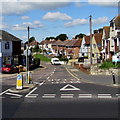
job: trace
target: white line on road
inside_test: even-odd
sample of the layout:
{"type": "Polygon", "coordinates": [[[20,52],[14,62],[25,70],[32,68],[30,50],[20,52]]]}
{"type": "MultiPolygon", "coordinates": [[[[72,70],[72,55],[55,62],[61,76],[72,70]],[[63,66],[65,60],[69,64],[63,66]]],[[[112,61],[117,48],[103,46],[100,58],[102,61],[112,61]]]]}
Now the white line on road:
{"type": "Polygon", "coordinates": [[[92,94],[79,94],[79,98],[92,98],[92,94]]]}
{"type": "Polygon", "coordinates": [[[61,98],[73,98],[73,95],[75,94],[61,94],[61,98]]]}
{"type": "Polygon", "coordinates": [[[32,94],[37,88],[36,86],[33,90],[28,93],[25,97],[30,97],[34,98],[38,96],[38,94],[32,94]]]}
{"type": "Polygon", "coordinates": [[[98,94],[98,98],[112,98],[111,94],[98,94]]]}
{"type": "Polygon", "coordinates": [[[8,89],[4,91],[5,92],[0,93],[0,95],[2,95],[10,90],[8,89]]]}
{"type": "Polygon", "coordinates": [[[6,93],[4,94],[16,96],[18,97],[22,97],[22,95],[11,93],[6,93]]]}
{"type": "Polygon", "coordinates": [[[14,96],[10,97],[16,99],[21,98],[21,97],[14,96]]]}
{"type": "Polygon", "coordinates": [[[41,97],[44,98],[55,98],[56,94],[45,94],[41,97]]]}

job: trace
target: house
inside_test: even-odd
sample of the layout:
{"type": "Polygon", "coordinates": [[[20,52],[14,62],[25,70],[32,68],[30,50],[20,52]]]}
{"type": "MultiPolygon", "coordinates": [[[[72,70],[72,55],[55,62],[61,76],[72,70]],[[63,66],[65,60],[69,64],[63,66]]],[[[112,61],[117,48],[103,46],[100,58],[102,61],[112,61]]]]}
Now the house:
{"type": "Polygon", "coordinates": [[[52,44],[56,41],[54,40],[44,40],[40,42],[39,45],[41,49],[45,49],[47,51],[52,52],[50,53],[55,54],[53,49],[52,46],[52,44]]]}
{"type": "Polygon", "coordinates": [[[110,40],[109,38],[110,44],[110,57],[112,57],[112,55],[113,55],[120,50],[120,13],[119,15],[113,18],[110,22],[110,40]]]}
{"type": "Polygon", "coordinates": [[[70,40],[65,46],[66,48],[66,52],[67,54],[66,55],[71,57],[72,58],[78,58],[79,56],[79,52],[81,45],[82,39],[74,39],[70,40]]]}
{"type": "MultiPolygon", "coordinates": [[[[100,52],[102,49],[102,33],[96,33],[92,35],[92,60],[93,64],[97,63],[99,61],[97,60],[101,58],[101,53],[100,52]]],[[[79,53],[79,57],[84,57],[85,63],[86,61],[89,65],[90,61],[90,53],[91,55],[90,46],[90,36],[84,36],[82,40],[81,47],[79,53]]]]}
{"type": "Polygon", "coordinates": [[[103,29],[102,42],[102,49],[101,54],[102,52],[102,57],[103,61],[109,59],[110,59],[110,26],[104,26],[103,29]]]}
{"type": "Polygon", "coordinates": [[[13,64],[17,65],[15,64],[20,64],[21,62],[21,41],[23,40],[21,40],[15,36],[5,31],[1,30],[0,31],[0,70],[2,66],[2,64],[13,64]]]}
{"type": "Polygon", "coordinates": [[[35,41],[31,41],[33,42],[30,42],[29,47],[32,48],[33,48],[38,45],[39,47],[39,42],[35,41]]]}

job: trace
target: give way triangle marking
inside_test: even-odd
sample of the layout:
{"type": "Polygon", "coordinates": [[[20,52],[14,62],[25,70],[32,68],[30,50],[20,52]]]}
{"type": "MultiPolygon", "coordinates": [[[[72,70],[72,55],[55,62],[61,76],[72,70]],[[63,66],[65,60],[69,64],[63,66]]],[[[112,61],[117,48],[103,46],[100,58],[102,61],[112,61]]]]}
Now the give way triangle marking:
{"type": "Polygon", "coordinates": [[[59,90],[61,91],[74,90],[80,90],[80,89],[72,85],[68,84],[66,85],[62,88],[59,90]]]}

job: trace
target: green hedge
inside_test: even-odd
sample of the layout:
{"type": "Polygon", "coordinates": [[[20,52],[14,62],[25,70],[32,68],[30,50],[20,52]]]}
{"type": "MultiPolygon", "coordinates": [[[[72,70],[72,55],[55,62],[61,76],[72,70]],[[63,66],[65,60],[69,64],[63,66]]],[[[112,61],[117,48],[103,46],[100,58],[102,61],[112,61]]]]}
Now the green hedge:
{"type": "Polygon", "coordinates": [[[99,68],[103,69],[116,68],[120,68],[120,63],[107,62],[105,62],[101,64],[99,68]]]}

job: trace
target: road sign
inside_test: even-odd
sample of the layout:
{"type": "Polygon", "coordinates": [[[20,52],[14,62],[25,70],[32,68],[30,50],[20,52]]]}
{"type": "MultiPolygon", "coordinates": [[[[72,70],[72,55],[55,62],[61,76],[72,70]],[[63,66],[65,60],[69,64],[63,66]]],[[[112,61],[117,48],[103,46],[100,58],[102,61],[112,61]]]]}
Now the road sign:
{"type": "MultiPolygon", "coordinates": [[[[27,55],[27,49],[23,51],[25,52],[23,53],[26,57],[27,55]]],[[[28,48],[28,56],[30,56],[31,52],[28,48]]]]}
{"type": "Polygon", "coordinates": [[[17,74],[17,80],[16,89],[22,89],[23,87],[23,79],[22,74],[17,74]]]}
{"type": "Polygon", "coordinates": [[[62,88],[59,90],[61,91],[74,90],[80,90],[80,89],[72,85],[68,84],[66,85],[62,88]]]}

